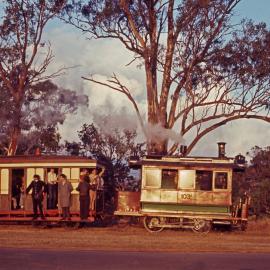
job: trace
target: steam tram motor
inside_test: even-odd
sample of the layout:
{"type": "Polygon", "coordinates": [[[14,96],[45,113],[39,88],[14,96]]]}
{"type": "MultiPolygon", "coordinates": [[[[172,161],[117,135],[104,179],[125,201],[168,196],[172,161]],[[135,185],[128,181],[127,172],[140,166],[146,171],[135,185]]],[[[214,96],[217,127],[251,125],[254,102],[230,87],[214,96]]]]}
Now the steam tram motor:
{"type": "MultiPolygon", "coordinates": [[[[236,158],[229,158],[225,157],[225,151],[221,151],[218,157],[214,158],[200,157],[166,157],[148,156],[140,160],[130,160],[130,167],[141,169],[141,188],[140,192],[131,192],[119,191],[118,198],[117,208],[114,214],[123,218],[137,218],[142,219],[145,227],[149,232],[159,232],[166,228],[188,228],[193,230],[194,232],[205,233],[209,232],[214,224],[221,224],[238,227],[244,230],[247,228],[249,196],[246,196],[237,202],[232,202],[233,171],[243,171],[245,164],[245,158],[239,154],[236,158]]],[[[221,150],[226,144],[220,144],[221,150]]]]}

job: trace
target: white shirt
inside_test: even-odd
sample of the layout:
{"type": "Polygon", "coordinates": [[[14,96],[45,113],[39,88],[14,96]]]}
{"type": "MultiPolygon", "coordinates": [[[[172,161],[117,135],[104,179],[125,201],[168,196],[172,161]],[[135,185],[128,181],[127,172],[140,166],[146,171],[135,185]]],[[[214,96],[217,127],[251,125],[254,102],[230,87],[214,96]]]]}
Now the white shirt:
{"type": "Polygon", "coordinates": [[[57,179],[57,175],[55,173],[51,172],[49,172],[48,175],[48,183],[51,184],[56,184],[57,179]]]}

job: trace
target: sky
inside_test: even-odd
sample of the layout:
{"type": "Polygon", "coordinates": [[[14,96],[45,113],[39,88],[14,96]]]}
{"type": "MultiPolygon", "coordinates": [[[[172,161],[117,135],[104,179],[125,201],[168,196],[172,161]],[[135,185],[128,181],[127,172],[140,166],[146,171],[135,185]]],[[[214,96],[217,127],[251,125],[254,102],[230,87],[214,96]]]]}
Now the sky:
{"type": "MultiPolygon", "coordinates": [[[[133,109],[124,95],[81,79],[81,76],[95,75],[100,79],[104,79],[110,76],[114,72],[118,75],[123,83],[130,87],[135,98],[140,101],[139,104],[141,110],[146,112],[145,87],[145,80],[143,70],[139,69],[135,65],[125,66],[132,60],[132,56],[120,45],[116,41],[106,40],[88,40],[87,36],[67,25],[53,22],[48,26],[44,35],[44,40],[50,40],[55,58],[48,71],[53,71],[63,66],[68,67],[77,66],[55,81],[62,86],[85,94],[89,96],[89,107],[80,109],[76,115],[69,116],[64,124],[60,129],[63,140],[77,140],[77,132],[84,123],[90,123],[97,114],[104,113],[114,113],[117,117],[125,115],[123,123],[129,118],[131,123],[136,122],[133,109]]],[[[228,124],[216,130],[201,140],[195,147],[191,154],[204,156],[217,155],[217,142],[222,141],[227,142],[226,151],[228,156],[234,156],[240,153],[245,154],[255,145],[263,147],[270,145],[270,127],[268,123],[250,120],[242,120],[228,124]]],[[[242,0],[236,10],[234,19],[236,22],[246,17],[258,22],[263,20],[270,25],[270,1],[266,0],[242,0]]]]}

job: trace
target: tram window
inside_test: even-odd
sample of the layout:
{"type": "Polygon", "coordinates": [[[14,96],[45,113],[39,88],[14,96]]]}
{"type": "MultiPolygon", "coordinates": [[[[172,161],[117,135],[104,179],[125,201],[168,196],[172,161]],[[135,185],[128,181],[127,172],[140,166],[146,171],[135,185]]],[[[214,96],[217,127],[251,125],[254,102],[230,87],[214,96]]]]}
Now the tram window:
{"type": "Polygon", "coordinates": [[[195,170],[180,170],[180,183],[179,185],[180,189],[193,189],[194,187],[195,182],[196,172],[195,170]]]}
{"type": "Polygon", "coordinates": [[[80,177],[80,169],[78,168],[71,168],[71,180],[78,181],[78,180],[80,177]]]}
{"type": "Polygon", "coordinates": [[[149,187],[160,188],[161,180],[161,171],[158,169],[145,169],[145,186],[149,187]]]}
{"type": "Polygon", "coordinates": [[[42,168],[27,168],[26,183],[27,188],[32,181],[33,179],[34,174],[35,175],[36,174],[40,176],[41,180],[44,180],[44,169],[42,168]]]}
{"type": "Polygon", "coordinates": [[[227,184],[228,180],[227,173],[225,172],[216,172],[215,175],[215,189],[227,189],[227,184]]]}
{"type": "Polygon", "coordinates": [[[35,174],[39,175],[41,178],[41,180],[44,180],[44,169],[42,168],[36,168],[35,174]]]}
{"type": "Polygon", "coordinates": [[[71,175],[70,170],[70,168],[63,168],[62,171],[62,173],[66,175],[68,180],[69,178],[70,180],[71,175]]]}
{"type": "Polygon", "coordinates": [[[62,173],[66,175],[68,179],[72,182],[74,182],[78,183],[78,181],[80,177],[80,168],[63,168],[62,171],[62,173]]]}
{"type": "Polygon", "coordinates": [[[163,169],[162,172],[162,177],[161,188],[166,189],[175,189],[177,188],[178,176],[178,171],[176,170],[167,169],[163,169]]]}
{"type": "Polygon", "coordinates": [[[212,178],[213,172],[211,171],[196,171],[196,190],[200,190],[211,191],[212,189],[212,178]]]}
{"type": "Polygon", "coordinates": [[[8,194],[9,192],[9,170],[7,169],[1,169],[0,180],[1,185],[0,186],[0,194],[8,194]]]}

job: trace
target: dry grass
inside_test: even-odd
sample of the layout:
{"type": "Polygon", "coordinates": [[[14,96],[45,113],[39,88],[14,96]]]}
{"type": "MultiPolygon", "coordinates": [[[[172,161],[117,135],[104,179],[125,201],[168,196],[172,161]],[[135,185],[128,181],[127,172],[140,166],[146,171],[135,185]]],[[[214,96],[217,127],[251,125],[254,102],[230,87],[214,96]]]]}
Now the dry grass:
{"type": "Polygon", "coordinates": [[[265,219],[260,219],[257,221],[253,220],[249,222],[248,227],[248,231],[251,232],[256,233],[263,233],[261,234],[269,233],[270,231],[270,219],[268,218],[263,218],[265,219]]]}
{"type": "Polygon", "coordinates": [[[44,248],[53,249],[71,249],[90,250],[145,251],[192,252],[270,252],[270,224],[269,219],[257,222],[250,222],[247,232],[234,231],[232,232],[223,232],[217,231],[211,232],[207,235],[198,235],[190,231],[184,231],[166,230],[157,234],[148,233],[144,228],[138,227],[127,227],[121,230],[117,227],[97,228],[84,228],[80,229],[68,228],[58,228],[44,229],[39,227],[23,226],[0,226],[0,247],[44,248]]]}

